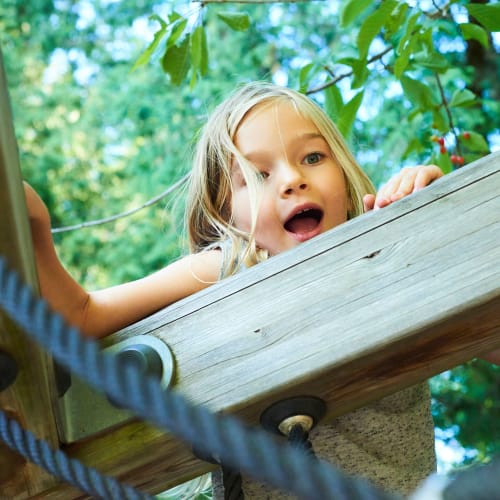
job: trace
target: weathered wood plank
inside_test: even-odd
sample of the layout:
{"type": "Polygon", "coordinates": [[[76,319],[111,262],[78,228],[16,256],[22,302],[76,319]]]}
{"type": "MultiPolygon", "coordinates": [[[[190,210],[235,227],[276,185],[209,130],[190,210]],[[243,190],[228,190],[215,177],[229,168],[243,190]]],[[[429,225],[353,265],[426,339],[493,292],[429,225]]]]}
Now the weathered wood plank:
{"type": "MultiPolygon", "coordinates": [[[[52,409],[55,400],[53,392],[53,375],[52,362],[38,347],[27,340],[23,333],[17,330],[4,313],[0,310],[0,350],[9,354],[16,360],[20,371],[16,380],[12,386],[0,393],[0,407],[27,428],[33,431],[37,436],[47,439],[57,447],[58,443],[55,419],[52,409]]],[[[7,92],[7,85],[0,52],[0,236],[0,254],[6,257],[12,267],[18,270],[25,281],[36,287],[36,277],[31,240],[18,161],[17,147],[12,128],[12,121],[7,92]]],[[[19,455],[13,453],[0,442],[0,497],[10,499],[27,498],[40,492],[55,484],[55,480],[37,467],[24,461],[19,455]]]]}
{"type": "MultiPolygon", "coordinates": [[[[495,153],[436,182],[432,186],[385,209],[358,218],[315,239],[184,300],[109,338],[107,343],[149,331],[167,341],[175,356],[177,375],[175,388],[197,403],[204,404],[218,412],[233,412],[253,423],[270,403],[292,395],[316,395],[328,402],[328,417],[341,414],[465,361],[500,344],[500,196],[500,153],[495,153]]],[[[70,454],[154,493],[209,468],[194,459],[186,447],[142,423],[134,423],[67,447],[70,454]]],[[[47,498],[68,498],[62,489],[47,498]]]]}

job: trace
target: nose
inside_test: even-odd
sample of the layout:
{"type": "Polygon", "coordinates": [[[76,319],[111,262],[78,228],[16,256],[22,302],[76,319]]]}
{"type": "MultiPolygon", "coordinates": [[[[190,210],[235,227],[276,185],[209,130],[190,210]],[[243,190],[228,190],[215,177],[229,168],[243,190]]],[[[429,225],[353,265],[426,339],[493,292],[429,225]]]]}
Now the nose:
{"type": "Polygon", "coordinates": [[[285,197],[307,189],[308,185],[307,181],[304,176],[300,168],[295,167],[291,165],[282,165],[281,180],[280,194],[285,197]]]}

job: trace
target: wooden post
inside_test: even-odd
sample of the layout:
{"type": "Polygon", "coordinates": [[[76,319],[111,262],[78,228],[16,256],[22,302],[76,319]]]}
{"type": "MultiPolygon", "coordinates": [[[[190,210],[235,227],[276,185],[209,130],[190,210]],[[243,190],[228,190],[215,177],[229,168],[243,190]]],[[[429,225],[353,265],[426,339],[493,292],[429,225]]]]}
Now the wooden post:
{"type": "MultiPolygon", "coordinates": [[[[0,309],[0,351],[9,355],[17,364],[19,370],[14,384],[0,393],[0,407],[12,417],[18,420],[22,426],[31,430],[36,436],[49,440],[54,446],[58,446],[55,418],[52,411],[54,399],[53,394],[54,380],[52,362],[36,345],[26,339],[25,335],[15,327],[8,317],[0,309]]],[[[18,153],[12,125],[12,120],[1,51],[0,53],[0,254],[6,257],[10,265],[16,269],[26,281],[36,288],[37,284],[31,240],[18,161],[18,153]]],[[[9,450],[4,444],[0,442],[0,497],[12,499],[28,498],[48,489],[56,483],[53,477],[9,450]]]]}
{"type": "MultiPolygon", "coordinates": [[[[263,410],[274,402],[294,395],[312,395],[326,400],[330,418],[425,379],[500,345],[500,162],[498,152],[438,180],[429,187],[382,210],[367,214],[188,298],[105,340],[109,344],[137,334],[151,333],[165,340],[175,355],[177,374],[175,388],[193,401],[210,407],[215,412],[232,412],[255,424],[263,410]]],[[[70,455],[153,493],[208,470],[211,466],[195,459],[188,447],[142,422],[134,422],[87,440],[68,445],[70,455]]],[[[71,499],[64,487],[51,492],[50,498],[71,499]]]]}

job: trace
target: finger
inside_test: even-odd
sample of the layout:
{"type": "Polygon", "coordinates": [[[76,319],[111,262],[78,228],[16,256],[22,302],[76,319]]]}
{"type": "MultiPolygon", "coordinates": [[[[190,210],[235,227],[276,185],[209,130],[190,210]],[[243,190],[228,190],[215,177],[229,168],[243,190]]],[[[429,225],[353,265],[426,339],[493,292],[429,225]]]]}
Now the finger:
{"type": "Polygon", "coordinates": [[[383,208],[391,203],[391,194],[398,188],[400,180],[398,175],[393,177],[385,184],[379,189],[376,195],[375,202],[375,209],[379,208],[383,208]]]}
{"type": "Polygon", "coordinates": [[[420,170],[419,167],[414,167],[412,168],[405,168],[401,171],[400,180],[399,184],[397,188],[391,195],[391,201],[395,201],[400,199],[408,195],[413,192],[415,180],[420,170]]]}
{"type": "Polygon", "coordinates": [[[443,172],[438,166],[434,165],[429,165],[422,168],[418,173],[415,179],[414,187],[414,191],[417,191],[425,187],[430,184],[435,180],[443,176],[443,172]]]}
{"type": "Polygon", "coordinates": [[[364,212],[367,212],[373,210],[375,205],[375,195],[371,194],[368,194],[363,196],[363,200],[364,212]]]}

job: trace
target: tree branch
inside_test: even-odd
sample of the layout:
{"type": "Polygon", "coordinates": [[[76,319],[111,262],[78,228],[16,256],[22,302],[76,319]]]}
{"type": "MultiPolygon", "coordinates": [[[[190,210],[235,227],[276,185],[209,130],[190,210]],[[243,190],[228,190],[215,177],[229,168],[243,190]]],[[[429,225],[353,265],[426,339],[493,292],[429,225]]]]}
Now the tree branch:
{"type": "MultiPolygon", "coordinates": [[[[305,92],[308,95],[321,91],[337,83],[343,79],[353,75],[353,70],[349,71],[349,72],[339,75],[319,86],[309,90],[305,92]]],[[[388,47],[378,54],[367,60],[367,65],[380,59],[394,49],[392,47],[388,47]]],[[[331,75],[333,75],[332,69],[326,68],[324,69],[331,75]]]]}
{"type": "Polygon", "coordinates": [[[187,180],[190,174],[188,173],[172,185],[168,187],[165,191],[147,201],[138,207],[104,218],[96,220],[79,223],[74,225],[55,228],[51,230],[52,234],[57,233],[70,231],[107,223],[129,216],[141,210],[158,202],[184,184],[187,180]]]}
{"type": "Polygon", "coordinates": [[[448,104],[441,81],[439,75],[435,72],[435,78],[437,83],[441,98],[441,102],[447,114],[449,126],[451,131],[455,138],[455,148],[458,155],[462,156],[461,149],[458,136],[456,132],[451,112],[449,108],[448,104]]]}

